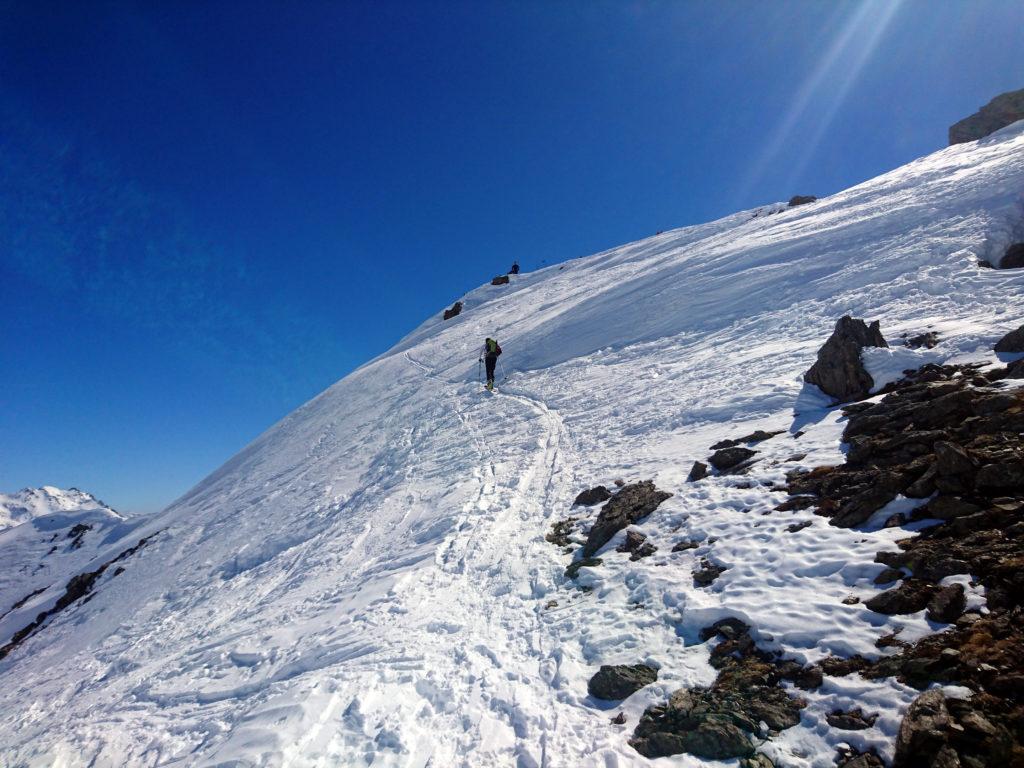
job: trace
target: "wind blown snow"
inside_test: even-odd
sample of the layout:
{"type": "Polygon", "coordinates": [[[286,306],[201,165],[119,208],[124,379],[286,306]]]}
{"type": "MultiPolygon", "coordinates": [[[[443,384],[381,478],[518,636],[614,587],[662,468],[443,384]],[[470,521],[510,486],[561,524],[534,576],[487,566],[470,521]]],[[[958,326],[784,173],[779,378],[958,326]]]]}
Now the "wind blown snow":
{"type": "MultiPolygon", "coordinates": [[[[397,345],[288,416],[161,514],[101,542],[74,573],[104,564],[147,535],[150,543],[102,575],[91,599],[60,612],[0,662],[0,757],[15,766],[515,766],[735,765],[682,756],[649,761],[626,743],[641,711],[682,686],[710,684],[715,674],[696,632],[720,617],[736,615],[753,626],[759,643],[805,662],[830,654],[878,656],[875,640],[902,625],[904,639],[933,631],[923,615],[884,617],[842,598],[875,593],[873,555],[907,531],[833,528],[809,511],[766,514],[785,497],[766,486],[793,468],[841,461],[841,414],[800,379],[841,314],[879,320],[889,342],[934,327],[942,341],[934,350],[879,349],[864,357],[879,386],[922,362],[988,359],[994,341],[1024,317],[1024,274],[980,268],[1024,219],[1024,122],[981,141],[953,146],[826,199],[788,210],[777,204],[675,231],[477,289],[463,298],[463,313],[448,322],[434,316],[397,345]],[[659,550],[639,563],[616,551],[622,532],[602,550],[603,566],[582,569],[577,583],[562,575],[570,557],[543,539],[551,524],[569,515],[578,491],[617,479],[651,479],[674,495],[638,527],[659,550]],[[715,442],[761,428],[786,432],[760,445],[761,461],[750,475],[685,483],[689,466],[715,442]],[[600,665],[640,662],[659,668],[659,680],[623,702],[627,726],[609,724],[609,704],[588,697],[587,681],[600,665]],[[486,335],[501,341],[506,378],[492,397],[477,382],[477,352],[486,335]],[[728,569],[709,587],[694,587],[689,574],[703,556],[728,569]],[[686,537],[699,548],[672,553],[672,544],[686,537]]],[[[800,723],[762,748],[785,766],[831,766],[839,740],[889,755],[901,714],[916,692],[893,681],[832,678],[810,695],[800,723]],[[826,713],[855,703],[882,714],[872,728],[854,734],[827,729],[826,713]]],[[[58,601],[67,579],[57,579],[2,619],[0,643],[58,601]]]]}

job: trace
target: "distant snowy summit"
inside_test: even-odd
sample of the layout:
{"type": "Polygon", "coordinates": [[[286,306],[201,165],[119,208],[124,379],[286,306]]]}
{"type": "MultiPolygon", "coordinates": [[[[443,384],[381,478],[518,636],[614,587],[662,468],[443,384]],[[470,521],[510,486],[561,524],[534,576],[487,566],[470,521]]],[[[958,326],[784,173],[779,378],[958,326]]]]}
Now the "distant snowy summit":
{"type": "Polygon", "coordinates": [[[56,513],[64,513],[84,511],[104,512],[119,520],[124,519],[123,516],[88,493],[76,488],[62,489],[51,486],[44,486],[40,488],[26,488],[13,494],[0,494],[0,530],[17,526],[37,518],[56,513]]]}

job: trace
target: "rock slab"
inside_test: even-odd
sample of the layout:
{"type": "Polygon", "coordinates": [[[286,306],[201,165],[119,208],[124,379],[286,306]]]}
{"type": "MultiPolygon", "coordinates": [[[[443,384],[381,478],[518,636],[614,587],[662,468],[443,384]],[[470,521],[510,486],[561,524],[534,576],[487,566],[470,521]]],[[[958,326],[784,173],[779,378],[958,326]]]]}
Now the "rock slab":
{"type": "Polygon", "coordinates": [[[881,333],[878,320],[869,325],[863,320],[853,318],[847,315],[839,319],[831,336],[819,351],[816,362],[804,375],[805,381],[818,387],[824,392],[842,402],[861,399],[867,396],[875,383],[861,361],[861,350],[865,347],[889,347],[881,333]]]}

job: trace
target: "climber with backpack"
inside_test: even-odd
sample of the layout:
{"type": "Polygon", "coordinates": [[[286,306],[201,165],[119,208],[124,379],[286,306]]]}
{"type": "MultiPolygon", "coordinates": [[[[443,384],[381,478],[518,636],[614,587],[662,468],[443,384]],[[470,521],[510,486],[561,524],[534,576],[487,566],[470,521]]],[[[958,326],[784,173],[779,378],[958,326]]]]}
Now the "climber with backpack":
{"type": "Polygon", "coordinates": [[[487,337],[481,355],[485,363],[487,381],[486,386],[487,390],[492,391],[494,386],[495,369],[498,357],[502,352],[501,348],[497,341],[489,337],[487,337]]]}
{"type": "Polygon", "coordinates": [[[520,268],[517,261],[514,261],[512,266],[508,274],[513,275],[518,275],[520,271],[520,268]]]}

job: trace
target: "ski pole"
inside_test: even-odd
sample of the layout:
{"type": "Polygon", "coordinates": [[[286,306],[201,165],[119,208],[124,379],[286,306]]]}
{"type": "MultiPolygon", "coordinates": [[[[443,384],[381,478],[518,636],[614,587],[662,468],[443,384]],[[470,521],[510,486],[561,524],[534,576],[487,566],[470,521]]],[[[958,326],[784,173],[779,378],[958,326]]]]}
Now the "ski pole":
{"type": "Polygon", "coordinates": [[[482,362],[482,358],[478,357],[478,383],[482,383],[482,375],[481,370],[482,362]]]}
{"type": "Polygon", "coordinates": [[[498,362],[501,367],[502,381],[503,382],[507,380],[507,376],[505,373],[504,367],[502,362],[499,358],[498,362]]]}

